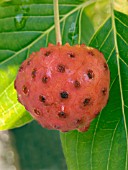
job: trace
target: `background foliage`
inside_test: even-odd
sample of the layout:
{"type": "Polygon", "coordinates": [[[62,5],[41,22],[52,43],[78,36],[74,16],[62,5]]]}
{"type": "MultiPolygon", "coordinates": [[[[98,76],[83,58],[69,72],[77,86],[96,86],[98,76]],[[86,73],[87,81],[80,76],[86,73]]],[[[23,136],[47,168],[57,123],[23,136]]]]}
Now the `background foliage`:
{"type": "MultiPolygon", "coordinates": [[[[68,167],[69,170],[128,170],[128,133],[127,129],[128,117],[128,84],[128,26],[128,4],[127,0],[122,1],[118,0],[60,0],[60,20],[63,44],[68,42],[72,45],[79,43],[85,43],[98,49],[103,52],[108,63],[111,73],[110,96],[108,104],[99,115],[92,123],[88,132],[84,133],[80,133],[76,131],[72,131],[68,133],[61,134],[61,138],[64,151],[68,167]]],[[[14,89],[14,81],[20,64],[34,51],[38,51],[43,46],[47,46],[49,42],[55,44],[55,35],[53,15],[53,9],[52,0],[10,0],[6,1],[2,0],[0,8],[0,81],[1,79],[0,88],[0,130],[4,130],[21,126],[33,120],[32,118],[17,101],[16,91],[14,89]]]]}

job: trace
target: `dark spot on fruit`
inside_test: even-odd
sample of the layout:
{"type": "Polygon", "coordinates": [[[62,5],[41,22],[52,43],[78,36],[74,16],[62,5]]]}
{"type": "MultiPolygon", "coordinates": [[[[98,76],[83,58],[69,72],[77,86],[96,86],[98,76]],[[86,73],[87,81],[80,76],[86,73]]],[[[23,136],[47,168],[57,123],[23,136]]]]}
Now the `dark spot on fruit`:
{"type": "Polygon", "coordinates": [[[35,78],[36,76],[37,70],[35,69],[34,68],[31,74],[32,78],[35,78]]]}
{"type": "Polygon", "coordinates": [[[47,83],[48,81],[48,77],[44,76],[42,79],[43,84],[44,83],[47,83]]]}
{"type": "Polygon", "coordinates": [[[93,51],[91,50],[89,50],[88,53],[89,55],[94,56],[95,55],[93,51]]]}
{"type": "Polygon", "coordinates": [[[62,111],[58,113],[58,116],[61,118],[66,118],[66,113],[62,111]]]}
{"type": "Polygon", "coordinates": [[[105,70],[108,70],[108,66],[105,62],[104,65],[105,70]]]}
{"type": "Polygon", "coordinates": [[[64,91],[60,93],[61,98],[65,98],[64,99],[68,98],[68,93],[65,91],[64,91]]]}
{"type": "Polygon", "coordinates": [[[73,53],[68,53],[68,56],[71,58],[75,58],[75,54],[73,53]]]}
{"type": "Polygon", "coordinates": [[[58,125],[54,125],[55,130],[56,129],[60,129],[60,126],[58,125]]]}
{"type": "Polygon", "coordinates": [[[16,79],[14,82],[14,88],[17,89],[16,83],[16,79]]]}
{"type": "Polygon", "coordinates": [[[69,132],[69,130],[62,130],[63,133],[69,132]]]}
{"type": "Polygon", "coordinates": [[[40,115],[41,114],[39,110],[38,109],[34,109],[34,113],[37,115],[40,115]]]}
{"type": "Polygon", "coordinates": [[[28,88],[24,85],[22,88],[23,93],[26,94],[28,93],[28,88]]]}
{"type": "Polygon", "coordinates": [[[81,124],[82,120],[83,119],[76,119],[75,122],[77,124],[81,124]]]}
{"type": "Polygon", "coordinates": [[[64,73],[65,71],[65,66],[60,64],[60,65],[57,66],[58,73],[59,72],[64,73]]]}
{"type": "Polygon", "coordinates": [[[19,72],[23,71],[23,66],[20,66],[19,68],[19,72]]]}
{"type": "Polygon", "coordinates": [[[31,60],[28,60],[27,63],[27,65],[30,65],[31,64],[31,60]]]}
{"type": "Polygon", "coordinates": [[[51,54],[51,51],[46,51],[44,55],[47,57],[51,54]]]}
{"type": "Polygon", "coordinates": [[[75,88],[79,88],[80,86],[80,82],[77,80],[75,80],[74,83],[75,88]]]}
{"type": "Polygon", "coordinates": [[[93,79],[94,78],[94,74],[92,70],[88,70],[88,73],[87,74],[89,79],[93,79]]]}
{"type": "Polygon", "coordinates": [[[91,99],[89,98],[85,98],[84,102],[83,103],[84,107],[85,106],[89,105],[91,99]]]}
{"type": "Polygon", "coordinates": [[[107,88],[103,88],[102,90],[102,94],[105,96],[107,93],[107,88]]]}
{"type": "Polygon", "coordinates": [[[76,119],[74,122],[77,129],[83,122],[83,120],[81,119],[76,119]]]}
{"type": "Polygon", "coordinates": [[[40,95],[39,98],[40,101],[44,103],[45,103],[46,99],[43,95],[40,95]]]}

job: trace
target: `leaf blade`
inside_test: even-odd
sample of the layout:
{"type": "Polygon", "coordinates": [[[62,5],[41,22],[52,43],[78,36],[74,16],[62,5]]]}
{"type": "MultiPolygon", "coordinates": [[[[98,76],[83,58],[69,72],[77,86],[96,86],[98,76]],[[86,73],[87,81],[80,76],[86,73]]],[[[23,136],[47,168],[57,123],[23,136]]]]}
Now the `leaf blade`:
{"type": "MultiPolygon", "coordinates": [[[[114,170],[118,170],[127,169],[127,153],[128,149],[127,140],[127,119],[128,119],[126,107],[124,107],[124,103],[128,103],[127,98],[124,92],[127,93],[127,88],[126,84],[128,75],[127,64],[127,51],[128,47],[126,41],[127,43],[127,36],[123,36],[123,42],[127,48],[123,48],[122,42],[120,42],[120,39],[117,40],[115,36],[119,38],[115,29],[112,27],[118,27],[118,31],[122,34],[126,35],[128,33],[128,29],[122,32],[119,28],[123,28],[115,22],[112,21],[114,20],[110,17],[106,22],[99,30],[95,35],[89,45],[99,49],[104,53],[105,57],[108,61],[109,66],[111,71],[111,75],[110,96],[109,101],[107,107],[104,108],[98,117],[98,118],[93,121],[89,130],[89,131],[83,134],[75,131],[71,133],[67,133],[63,138],[63,134],[61,134],[61,138],[63,147],[66,157],[69,170],[73,169],[76,170],[80,169],[81,170],[110,170],[110,169],[114,170]],[[77,151],[78,158],[72,156],[72,160],[67,158],[71,154],[71,150],[75,150],[76,144],[77,143],[77,151]],[[72,145],[69,144],[69,140],[73,140],[75,137],[73,136],[77,136],[77,140],[79,137],[79,141],[75,140],[72,145]],[[125,57],[126,63],[118,62],[122,56],[125,57]],[[125,98],[124,102],[122,101],[121,90],[125,98]],[[73,167],[74,162],[78,162],[79,166],[73,167]],[[119,46],[115,45],[115,42],[121,45],[119,46]],[[115,23],[115,26],[111,25],[115,23]],[[68,148],[66,152],[65,148],[68,148]],[[124,50],[123,55],[121,54],[124,50]],[[66,141],[66,144],[63,142],[66,141]]],[[[125,15],[116,11],[115,12],[113,17],[120,18],[121,22],[125,19],[125,27],[127,27],[128,21],[128,17],[125,15]]]]}

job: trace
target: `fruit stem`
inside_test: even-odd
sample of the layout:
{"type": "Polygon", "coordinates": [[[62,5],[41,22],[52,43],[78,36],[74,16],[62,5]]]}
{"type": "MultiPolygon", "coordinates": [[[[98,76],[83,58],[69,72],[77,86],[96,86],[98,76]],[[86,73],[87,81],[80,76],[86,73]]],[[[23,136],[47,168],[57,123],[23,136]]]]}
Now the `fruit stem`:
{"type": "Polygon", "coordinates": [[[58,0],[53,0],[54,6],[54,19],[55,25],[56,39],[56,43],[60,45],[62,44],[61,36],[60,27],[59,17],[59,13],[58,0]]]}

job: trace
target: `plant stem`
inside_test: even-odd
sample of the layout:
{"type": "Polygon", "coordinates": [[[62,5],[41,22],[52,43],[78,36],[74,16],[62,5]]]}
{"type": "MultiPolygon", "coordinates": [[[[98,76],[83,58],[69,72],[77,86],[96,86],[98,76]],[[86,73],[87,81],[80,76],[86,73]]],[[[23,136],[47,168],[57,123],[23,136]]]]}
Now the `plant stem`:
{"type": "Polygon", "coordinates": [[[61,37],[60,26],[59,17],[59,13],[58,0],[53,0],[54,6],[54,19],[55,25],[56,39],[56,43],[60,45],[62,44],[61,37]]]}

